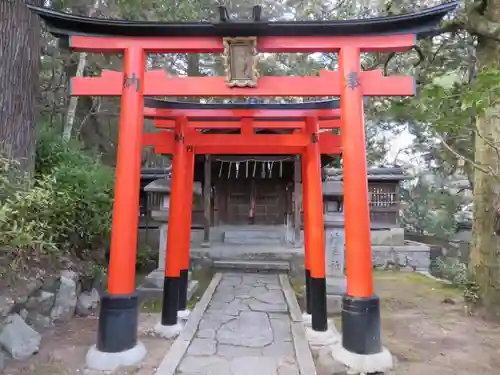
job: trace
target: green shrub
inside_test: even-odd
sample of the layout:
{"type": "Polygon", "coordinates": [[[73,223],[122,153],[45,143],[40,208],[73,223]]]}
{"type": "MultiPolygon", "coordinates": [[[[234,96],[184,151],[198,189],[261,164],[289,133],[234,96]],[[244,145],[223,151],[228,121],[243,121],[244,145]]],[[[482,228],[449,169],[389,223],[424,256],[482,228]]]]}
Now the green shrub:
{"type": "Polygon", "coordinates": [[[439,258],[436,262],[437,266],[444,278],[448,280],[457,287],[463,290],[465,303],[477,304],[479,300],[479,289],[477,284],[468,269],[467,265],[456,258],[450,258],[445,261],[439,258]]]}
{"type": "Polygon", "coordinates": [[[84,250],[87,248],[101,247],[103,240],[108,238],[111,227],[111,219],[113,199],[113,171],[109,168],[103,166],[96,162],[90,163],[82,165],[61,165],[53,170],[52,174],[57,191],[66,193],[69,198],[69,202],[60,201],[60,203],[55,202],[54,210],[58,216],[55,220],[58,228],[58,243],[65,244],[75,249],[84,250]]]}
{"type": "Polygon", "coordinates": [[[24,250],[38,250],[46,253],[56,251],[71,252],[82,257],[92,255],[91,250],[97,250],[102,257],[104,247],[108,240],[110,231],[113,197],[114,171],[100,162],[99,158],[85,153],[77,143],[65,144],[60,136],[43,130],[38,140],[34,182],[30,185],[22,184],[16,179],[12,177],[17,169],[16,163],[0,156],[0,248],[9,249],[18,253],[24,250]]]}

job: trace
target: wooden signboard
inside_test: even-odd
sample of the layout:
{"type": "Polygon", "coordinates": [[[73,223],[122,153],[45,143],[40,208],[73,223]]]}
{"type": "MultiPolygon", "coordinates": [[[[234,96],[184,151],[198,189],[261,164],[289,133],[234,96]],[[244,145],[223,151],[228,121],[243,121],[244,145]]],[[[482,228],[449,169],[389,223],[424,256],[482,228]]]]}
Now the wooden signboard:
{"type": "Polygon", "coordinates": [[[257,39],[254,37],[228,37],[223,39],[224,49],[223,58],[225,70],[225,79],[229,87],[256,87],[258,78],[257,67],[257,49],[256,51],[257,39]]]}

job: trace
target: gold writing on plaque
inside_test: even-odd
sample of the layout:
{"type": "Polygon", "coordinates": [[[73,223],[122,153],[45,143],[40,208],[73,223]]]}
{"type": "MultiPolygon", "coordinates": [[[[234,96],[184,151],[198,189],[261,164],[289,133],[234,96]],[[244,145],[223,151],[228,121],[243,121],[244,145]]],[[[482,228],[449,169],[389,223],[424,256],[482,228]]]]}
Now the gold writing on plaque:
{"type": "Polygon", "coordinates": [[[230,87],[255,87],[257,84],[258,75],[257,68],[257,49],[256,51],[257,39],[254,37],[237,37],[233,38],[223,38],[224,50],[223,57],[225,72],[225,77],[226,81],[230,87]]]}

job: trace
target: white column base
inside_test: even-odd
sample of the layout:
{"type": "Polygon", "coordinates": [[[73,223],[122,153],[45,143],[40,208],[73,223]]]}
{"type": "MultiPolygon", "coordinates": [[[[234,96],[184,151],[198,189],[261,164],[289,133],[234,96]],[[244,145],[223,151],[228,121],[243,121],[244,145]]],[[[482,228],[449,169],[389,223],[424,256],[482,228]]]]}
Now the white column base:
{"type": "Polygon", "coordinates": [[[100,371],[116,371],[118,368],[132,366],[139,364],[145,357],[147,353],[145,346],[140,342],[138,342],[135,347],[125,351],[116,353],[108,353],[99,351],[94,344],[86,354],[86,366],[90,369],[100,371]]]}
{"type": "Polygon", "coordinates": [[[177,315],[178,319],[183,320],[188,320],[189,317],[191,313],[192,312],[188,309],[184,309],[186,310],[182,310],[178,311],[177,315]]]}
{"type": "Polygon", "coordinates": [[[394,365],[391,353],[385,348],[379,353],[367,355],[356,354],[348,351],[343,347],[341,342],[340,342],[330,347],[333,359],[341,363],[350,369],[353,373],[364,373],[368,374],[373,373],[385,373],[392,369],[394,365]]]}
{"type": "Polygon", "coordinates": [[[154,328],[154,332],[161,337],[167,339],[171,339],[177,337],[180,333],[182,331],[183,327],[182,325],[178,323],[174,325],[170,326],[166,326],[161,324],[162,323],[157,323],[154,328]]]}
{"type": "Polygon", "coordinates": [[[312,315],[305,312],[302,315],[303,323],[306,327],[310,327],[312,323],[312,315]]]}
{"type": "Polygon", "coordinates": [[[341,336],[333,324],[329,322],[329,326],[327,331],[315,331],[310,327],[305,327],[306,336],[308,340],[310,345],[314,347],[322,347],[334,345],[340,342],[341,336]]]}

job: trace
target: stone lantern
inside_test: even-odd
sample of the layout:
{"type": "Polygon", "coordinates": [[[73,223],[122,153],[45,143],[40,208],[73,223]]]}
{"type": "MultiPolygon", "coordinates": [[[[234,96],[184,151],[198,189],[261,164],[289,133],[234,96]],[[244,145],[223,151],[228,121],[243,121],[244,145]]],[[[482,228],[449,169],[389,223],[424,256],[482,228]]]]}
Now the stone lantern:
{"type": "Polygon", "coordinates": [[[144,191],[148,194],[148,205],[151,219],[159,223],[159,230],[160,234],[158,254],[158,268],[146,277],[145,287],[162,289],[164,281],[165,254],[167,238],[169,212],[170,198],[170,179],[163,178],[155,180],[144,187],[144,191]]]}
{"type": "MultiPolygon", "coordinates": [[[[170,188],[171,180],[163,178],[154,181],[145,186],[144,190],[148,195],[148,205],[151,219],[159,223],[159,236],[158,261],[158,268],[147,276],[144,283],[140,289],[142,293],[151,293],[153,298],[161,297],[164,285],[165,259],[165,255],[167,243],[168,223],[169,218],[170,196],[171,189],[170,188]]],[[[189,272],[189,279],[187,296],[189,300],[197,289],[199,281],[191,279],[191,272],[189,272]]],[[[201,188],[195,182],[194,190],[194,194],[200,194],[201,188]]]]}

